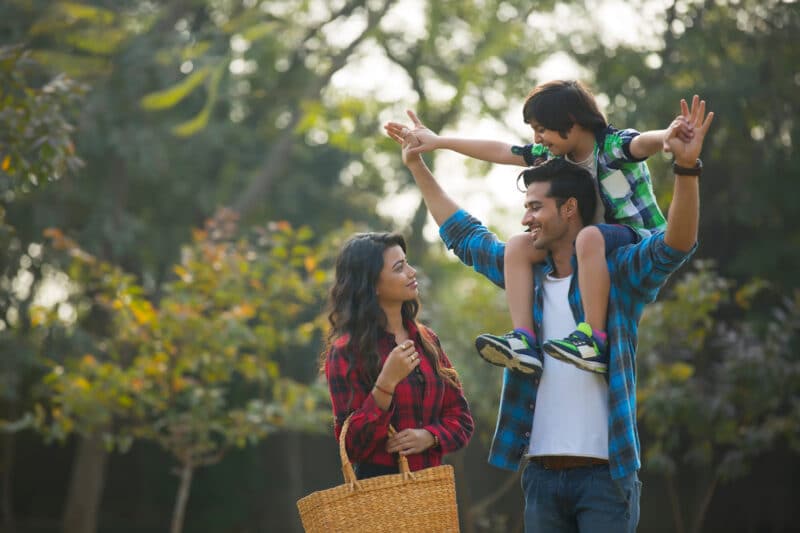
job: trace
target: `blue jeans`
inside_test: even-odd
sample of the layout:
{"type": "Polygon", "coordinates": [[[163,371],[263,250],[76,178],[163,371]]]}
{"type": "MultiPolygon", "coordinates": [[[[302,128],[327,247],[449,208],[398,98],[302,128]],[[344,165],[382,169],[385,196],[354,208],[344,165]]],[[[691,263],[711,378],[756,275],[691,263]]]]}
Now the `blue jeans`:
{"type": "Polygon", "coordinates": [[[528,463],[522,475],[522,484],[525,500],[525,533],[612,533],[635,532],[639,518],[639,503],[641,484],[636,473],[618,480],[612,480],[608,465],[600,465],[560,470],[548,470],[535,463],[528,463]]]}
{"type": "Polygon", "coordinates": [[[641,240],[641,236],[629,226],[620,224],[597,224],[595,225],[601,233],[605,242],[606,256],[614,250],[620,247],[639,242],[641,240]]]}

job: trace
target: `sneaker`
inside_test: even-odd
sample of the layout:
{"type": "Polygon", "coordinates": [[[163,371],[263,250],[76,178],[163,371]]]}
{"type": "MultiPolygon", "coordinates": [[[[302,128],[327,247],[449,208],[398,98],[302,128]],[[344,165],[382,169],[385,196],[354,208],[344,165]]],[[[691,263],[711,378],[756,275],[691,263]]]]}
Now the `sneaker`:
{"type": "Polygon", "coordinates": [[[608,372],[608,353],[607,346],[592,335],[592,327],[587,323],[583,322],[577,325],[577,329],[564,339],[546,341],[542,347],[545,352],[556,359],[572,364],[582,370],[603,374],[608,372]]]}
{"type": "Polygon", "coordinates": [[[483,334],[476,338],[475,345],[481,357],[488,362],[494,365],[508,368],[526,374],[541,374],[543,366],[543,357],[537,346],[531,346],[527,335],[516,331],[512,331],[502,336],[483,334]]]}

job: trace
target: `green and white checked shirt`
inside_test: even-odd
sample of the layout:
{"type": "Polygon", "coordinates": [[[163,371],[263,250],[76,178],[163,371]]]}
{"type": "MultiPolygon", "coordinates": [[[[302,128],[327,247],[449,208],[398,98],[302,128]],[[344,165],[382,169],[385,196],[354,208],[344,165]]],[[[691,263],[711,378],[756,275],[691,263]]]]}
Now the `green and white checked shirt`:
{"type": "MultiPolygon", "coordinates": [[[[644,238],[649,236],[655,231],[663,231],[666,227],[666,220],[657,203],[652,186],[649,170],[644,159],[637,159],[630,152],[630,142],[641,133],[633,129],[618,130],[610,125],[596,134],[595,155],[597,166],[597,179],[601,200],[605,209],[605,218],[608,223],[623,224],[631,227],[644,238]]],[[[545,146],[538,144],[530,144],[523,146],[512,146],[513,153],[524,157],[526,164],[533,165],[536,160],[543,157],[547,159],[555,157],[545,146]]]]}

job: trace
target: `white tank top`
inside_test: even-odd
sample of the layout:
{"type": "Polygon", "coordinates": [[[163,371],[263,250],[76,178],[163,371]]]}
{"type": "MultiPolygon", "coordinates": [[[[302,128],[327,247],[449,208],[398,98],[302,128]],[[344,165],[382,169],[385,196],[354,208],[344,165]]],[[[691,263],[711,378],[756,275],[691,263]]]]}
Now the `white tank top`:
{"type": "MultiPolygon", "coordinates": [[[[544,354],[544,368],[538,389],[529,445],[529,455],[561,455],[582,456],[608,459],[608,427],[609,421],[608,388],[605,378],[598,374],[582,370],[544,354]]],[[[544,312],[541,332],[544,340],[564,338],[577,328],[569,305],[568,294],[571,277],[558,279],[548,276],[544,284],[544,312]]]]}

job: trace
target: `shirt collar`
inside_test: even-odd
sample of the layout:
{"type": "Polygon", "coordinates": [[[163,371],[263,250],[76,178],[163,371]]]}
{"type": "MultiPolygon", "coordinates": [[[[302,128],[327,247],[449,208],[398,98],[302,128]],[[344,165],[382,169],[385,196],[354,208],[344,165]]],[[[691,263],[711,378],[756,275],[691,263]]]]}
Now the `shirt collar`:
{"type": "MultiPolygon", "coordinates": [[[[407,319],[403,321],[404,326],[408,333],[410,339],[416,341],[419,333],[416,323],[412,320],[407,319]]],[[[383,329],[381,333],[381,338],[390,341],[394,341],[396,345],[395,335],[383,329]]]]}

